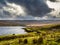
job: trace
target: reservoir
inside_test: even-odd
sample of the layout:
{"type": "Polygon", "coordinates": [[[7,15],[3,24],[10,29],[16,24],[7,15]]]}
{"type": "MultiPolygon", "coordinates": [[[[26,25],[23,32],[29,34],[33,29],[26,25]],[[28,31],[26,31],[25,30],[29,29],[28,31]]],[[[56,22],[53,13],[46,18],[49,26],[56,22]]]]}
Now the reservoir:
{"type": "Polygon", "coordinates": [[[26,33],[24,29],[21,29],[26,27],[21,26],[0,26],[0,35],[4,35],[13,34],[25,34],[26,33]]]}

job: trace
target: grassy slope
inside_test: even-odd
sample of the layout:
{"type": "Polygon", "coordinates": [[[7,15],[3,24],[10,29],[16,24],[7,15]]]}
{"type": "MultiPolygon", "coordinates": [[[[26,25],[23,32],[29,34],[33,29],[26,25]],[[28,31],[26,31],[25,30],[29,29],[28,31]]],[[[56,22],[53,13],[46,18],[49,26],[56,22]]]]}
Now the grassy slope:
{"type": "Polygon", "coordinates": [[[29,45],[60,45],[60,24],[56,24],[58,25],[48,25],[40,27],[35,27],[37,26],[33,27],[30,27],[24,28],[28,33],[29,34],[20,35],[16,35],[12,34],[14,35],[4,36],[0,36],[0,45],[26,45],[24,44],[29,45]]]}

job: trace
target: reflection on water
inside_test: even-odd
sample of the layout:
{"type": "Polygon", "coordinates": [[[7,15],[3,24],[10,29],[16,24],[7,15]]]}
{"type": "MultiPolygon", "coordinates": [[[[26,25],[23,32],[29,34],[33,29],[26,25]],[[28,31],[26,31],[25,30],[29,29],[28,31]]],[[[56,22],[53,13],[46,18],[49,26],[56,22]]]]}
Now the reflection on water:
{"type": "Polygon", "coordinates": [[[1,25],[0,30],[0,35],[12,34],[25,34],[26,33],[24,29],[21,29],[25,27],[19,26],[4,26],[2,27],[1,25]]]}

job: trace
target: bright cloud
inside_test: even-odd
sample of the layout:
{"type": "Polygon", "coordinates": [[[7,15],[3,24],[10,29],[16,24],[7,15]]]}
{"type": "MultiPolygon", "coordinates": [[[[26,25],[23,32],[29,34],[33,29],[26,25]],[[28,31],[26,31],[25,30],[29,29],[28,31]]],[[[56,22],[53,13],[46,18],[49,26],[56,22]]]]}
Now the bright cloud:
{"type": "Polygon", "coordinates": [[[50,13],[52,17],[53,16],[60,17],[60,13],[59,15],[60,12],[60,0],[56,0],[59,1],[59,2],[52,2],[48,0],[47,3],[47,4],[49,7],[54,9],[55,10],[50,13]]]}
{"type": "Polygon", "coordinates": [[[18,16],[25,16],[26,14],[25,9],[24,11],[24,7],[21,6],[14,3],[8,3],[7,1],[7,6],[4,6],[3,9],[11,14],[13,17],[18,16]]]}

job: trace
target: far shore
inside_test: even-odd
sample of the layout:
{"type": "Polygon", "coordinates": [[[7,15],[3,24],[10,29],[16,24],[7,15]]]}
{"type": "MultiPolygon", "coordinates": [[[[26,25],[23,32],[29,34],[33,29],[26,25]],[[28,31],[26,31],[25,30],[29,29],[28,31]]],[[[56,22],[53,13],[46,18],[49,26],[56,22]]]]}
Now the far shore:
{"type": "Polygon", "coordinates": [[[60,21],[41,21],[43,22],[39,21],[29,21],[31,22],[27,21],[0,21],[0,26],[42,26],[54,24],[60,24],[60,21]]]}

